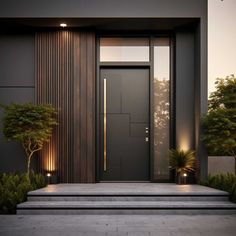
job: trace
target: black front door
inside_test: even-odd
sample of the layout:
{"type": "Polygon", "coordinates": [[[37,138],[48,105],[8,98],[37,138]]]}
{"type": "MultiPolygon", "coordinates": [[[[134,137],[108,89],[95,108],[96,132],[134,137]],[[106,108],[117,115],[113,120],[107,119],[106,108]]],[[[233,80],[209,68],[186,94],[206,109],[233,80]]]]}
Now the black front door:
{"type": "Polygon", "coordinates": [[[100,161],[100,179],[107,181],[138,181],[149,180],[149,69],[141,68],[109,68],[109,69],[100,69],[100,142],[101,146],[100,161]]]}

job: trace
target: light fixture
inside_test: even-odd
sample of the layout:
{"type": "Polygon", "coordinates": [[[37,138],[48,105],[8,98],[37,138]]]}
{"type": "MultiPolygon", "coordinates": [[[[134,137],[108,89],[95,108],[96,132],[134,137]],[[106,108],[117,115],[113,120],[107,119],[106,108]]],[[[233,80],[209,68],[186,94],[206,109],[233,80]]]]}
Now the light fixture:
{"type": "Polygon", "coordinates": [[[65,27],[67,27],[67,24],[65,23],[61,23],[60,26],[64,28],[65,27]]]}
{"type": "Polygon", "coordinates": [[[187,180],[187,173],[183,173],[183,183],[186,184],[187,180]]]}
{"type": "Polygon", "coordinates": [[[47,173],[47,177],[51,177],[51,173],[47,173]]]}

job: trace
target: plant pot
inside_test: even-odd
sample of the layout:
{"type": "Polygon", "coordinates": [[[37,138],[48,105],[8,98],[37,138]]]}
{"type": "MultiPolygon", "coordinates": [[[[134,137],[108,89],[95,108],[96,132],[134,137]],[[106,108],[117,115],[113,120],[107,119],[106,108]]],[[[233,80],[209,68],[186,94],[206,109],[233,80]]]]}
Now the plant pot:
{"type": "Polygon", "coordinates": [[[183,176],[183,174],[181,173],[177,173],[176,178],[175,180],[176,184],[182,185],[183,184],[187,184],[187,176],[183,176]]]}

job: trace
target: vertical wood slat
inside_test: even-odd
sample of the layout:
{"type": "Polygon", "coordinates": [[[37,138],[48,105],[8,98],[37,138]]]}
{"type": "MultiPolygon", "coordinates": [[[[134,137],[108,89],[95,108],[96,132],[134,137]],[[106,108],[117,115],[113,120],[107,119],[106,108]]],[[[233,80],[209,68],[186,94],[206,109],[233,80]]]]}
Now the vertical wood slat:
{"type": "Polygon", "coordinates": [[[41,172],[50,171],[55,172],[59,177],[59,182],[95,182],[95,37],[94,33],[80,32],[75,32],[65,30],[53,32],[40,32],[36,34],[36,101],[40,104],[51,104],[59,110],[58,117],[59,125],[54,129],[52,138],[48,144],[46,144],[40,154],[40,159],[39,167],[41,172]]]}

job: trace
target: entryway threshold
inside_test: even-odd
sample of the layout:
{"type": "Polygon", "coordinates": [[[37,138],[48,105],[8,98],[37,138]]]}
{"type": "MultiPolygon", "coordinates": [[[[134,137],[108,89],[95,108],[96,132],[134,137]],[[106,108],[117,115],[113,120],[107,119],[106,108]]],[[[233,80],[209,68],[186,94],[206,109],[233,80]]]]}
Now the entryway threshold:
{"type": "Polygon", "coordinates": [[[85,184],[63,184],[49,185],[44,188],[29,192],[27,196],[40,195],[170,195],[229,195],[226,192],[203,186],[195,184],[191,185],[177,185],[173,183],[138,183],[137,182],[131,183],[123,183],[119,182],[115,183],[108,182],[110,183],[101,183],[91,184],[93,183],[85,184]]]}

